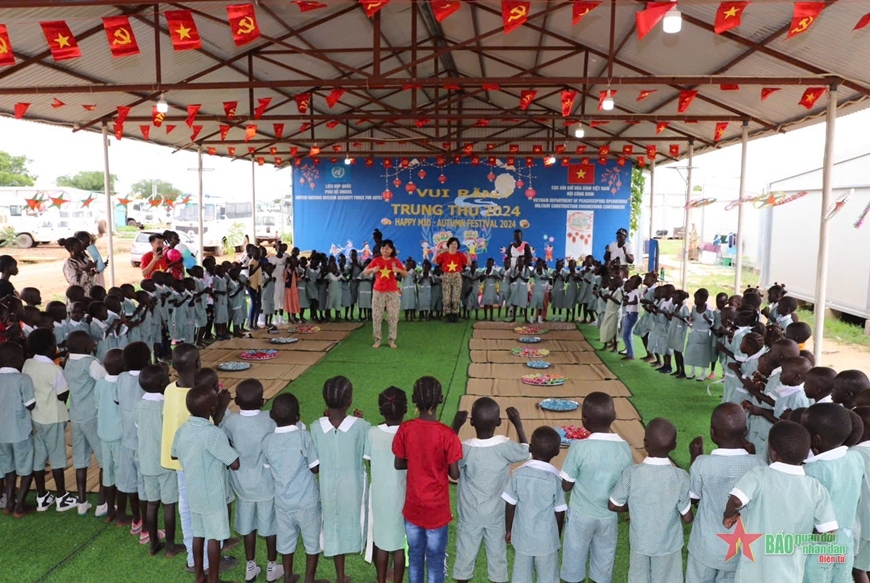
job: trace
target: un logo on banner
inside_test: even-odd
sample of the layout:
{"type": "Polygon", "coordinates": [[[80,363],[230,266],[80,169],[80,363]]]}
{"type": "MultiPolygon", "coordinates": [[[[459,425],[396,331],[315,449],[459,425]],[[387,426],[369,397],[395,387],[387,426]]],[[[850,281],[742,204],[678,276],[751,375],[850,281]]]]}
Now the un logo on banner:
{"type": "Polygon", "coordinates": [[[349,179],[349,171],[345,165],[334,165],[330,171],[330,175],[328,181],[343,181],[349,179]]]}

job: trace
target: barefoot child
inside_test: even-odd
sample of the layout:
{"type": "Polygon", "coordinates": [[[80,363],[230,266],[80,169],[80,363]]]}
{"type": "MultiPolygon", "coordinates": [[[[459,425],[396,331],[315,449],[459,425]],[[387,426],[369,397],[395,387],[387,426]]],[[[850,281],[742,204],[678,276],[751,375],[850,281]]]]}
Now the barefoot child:
{"type": "MultiPolygon", "coordinates": [[[[810,450],[810,433],[800,425],[791,421],[781,421],[772,427],[769,434],[769,466],[752,469],[745,474],[731,491],[723,516],[723,524],[730,531],[741,518],[744,524],[738,527],[749,533],[788,533],[794,536],[836,531],[838,525],[828,492],[818,481],[806,475],[802,464],[810,450]]],[[[792,554],[764,554],[764,536],[759,539],[746,545],[740,552],[744,554],[751,552],[754,560],[748,560],[748,555],[739,557],[734,583],[753,583],[771,581],[802,582],[807,557],[796,549],[792,554]]]]}
{"type": "Polygon", "coordinates": [[[834,563],[822,562],[817,554],[807,554],[804,581],[811,583],[818,581],[847,582],[851,580],[852,568],[857,548],[852,526],[856,523],[858,507],[865,471],[863,458],[859,453],[850,450],[844,443],[850,436],[852,425],[849,410],[836,404],[816,404],[807,409],[804,425],[809,432],[813,457],[805,462],[804,467],[807,476],[817,479],[828,491],[838,525],[843,525],[837,530],[835,544],[845,548],[845,561],[834,563]]]}
{"type": "Polygon", "coordinates": [[[569,504],[560,577],[568,583],[585,581],[587,573],[587,562],[591,562],[588,576],[597,583],[611,583],[617,544],[617,515],[607,507],[609,496],[624,470],[632,465],[632,455],[628,444],[611,430],[611,426],[616,417],[614,402],[611,396],[602,392],[592,392],[582,402],[582,424],[592,434],[586,439],[571,443],[561,474],[563,491],[571,493],[569,504]]]}
{"type": "Polygon", "coordinates": [[[314,583],[321,545],[320,538],[322,517],[318,484],[314,476],[319,472],[319,459],[310,433],[299,428],[299,402],[292,393],[283,393],[275,398],[269,415],[276,426],[272,433],[264,438],[262,444],[264,460],[274,482],[274,495],[277,538],[277,551],[283,555],[283,565],[268,573],[268,581],[275,581],[283,574],[285,583],[292,583],[298,579],[294,574],[293,563],[299,537],[301,535],[306,555],[306,563],[304,583],[314,583]]]}
{"type": "Polygon", "coordinates": [[[400,583],[404,580],[405,560],[405,532],[402,511],[406,489],[406,470],[396,470],[392,450],[393,440],[407,411],[407,397],[403,390],[390,386],[378,396],[379,409],[385,423],[369,429],[366,441],[364,458],[370,462],[371,471],[370,510],[369,518],[373,542],[373,555],[378,583],[386,583],[389,563],[392,556],[394,583],[400,583]]]}
{"type": "Polygon", "coordinates": [[[195,387],[188,392],[185,399],[191,417],[177,431],[171,449],[171,456],[179,461],[185,470],[185,477],[188,493],[193,534],[193,547],[195,578],[196,582],[219,583],[219,569],[214,567],[220,563],[221,541],[230,537],[230,532],[226,501],[226,471],[228,467],[233,470],[239,469],[239,454],[230,445],[225,433],[208,420],[218,408],[218,399],[213,390],[207,387],[195,387]],[[206,540],[209,563],[213,566],[208,571],[208,576],[204,575],[203,556],[206,540]]]}
{"type": "Polygon", "coordinates": [[[627,280],[624,288],[625,294],[623,300],[623,308],[625,312],[622,328],[622,337],[624,345],[624,360],[634,360],[633,331],[638,321],[640,314],[640,304],[642,293],[640,288],[642,281],[639,275],[634,275],[627,280]]]}
{"type": "Polygon", "coordinates": [[[5,514],[12,514],[17,518],[24,516],[27,510],[25,503],[32,479],[34,450],[32,432],[31,412],[36,404],[31,378],[20,371],[24,363],[24,351],[20,345],[4,341],[0,346],[0,476],[5,476],[5,514]],[[20,477],[20,487],[16,498],[15,494],[16,480],[20,477]]]}
{"type": "Polygon", "coordinates": [[[266,538],[267,558],[267,580],[274,581],[277,567],[276,528],[274,505],[274,486],[270,470],[264,466],[265,462],[262,444],[265,437],[274,433],[275,423],[261,409],[264,403],[262,383],[255,379],[247,379],[237,384],[235,401],[241,412],[227,414],[220,425],[229,439],[231,444],[240,454],[240,469],[230,473],[230,483],[236,496],[235,529],[238,534],[244,537],[246,561],[245,581],[252,581],[262,572],[255,560],[257,535],[266,538]]]}
{"type": "Polygon", "coordinates": [[[181,552],[184,547],[175,544],[176,524],[176,505],[178,501],[178,483],[173,471],[162,467],[160,463],[165,388],[169,383],[169,377],[163,365],[147,365],[139,374],[139,383],[145,394],[136,406],[136,422],[139,451],[139,462],[143,478],[147,503],[144,530],[149,536],[151,557],[156,555],[165,546],[160,541],[166,538],[165,555],[170,558],[181,552]],[[158,530],[157,510],[163,504],[164,530],[158,530]]]}
{"type": "Polygon", "coordinates": [[[633,335],[640,337],[645,350],[647,355],[642,359],[645,362],[654,362],[655,356],[649,351],[649,340],[655,316],[651,309],[655,304],[655,292],[658,286],[658,274],[652,271],[645,274],[643,278],[643,292],[639,304],[642,309],[640,312],[640,316],[633,330],[633,335]]]}
{"type": "Polygon", "coordinates": [[[622,305],[624,294],[622,288],[623,281],[619,276],[615,275],[608,279],[608,286],[607,290],[601,290],[601,297],[606,301],[606,306],[603,311],[603,316],[601,316],[600,339],[603,344],[603,349],[612,348],[612,352],[616,352],[618,348],[618,334],[619,312],[622,305]]]}
{"type": "Polygon", "coordinates": [[[669,316],[673,307],[673,303],[671,297],[674,291],[674,286],[666,284],[656,288],[657,300],[653,310],[655,317],[649,339],[649,351],[659,357],[652,364],[660,373],[667,374],[673,372],[672,363],[672,352],[668,346],[669,316]]]}
{"type": "Polygon", "coordinates": [[[725,546],[719,535],[728,534],[720,520],[730,492],[742,476],[755,467],[764,467],[764,461],[748,452],[746,415],[739,405],[732,403],[723,403],[716,407],[711,415],[710,438],[719,447],[707,455],[703,455],[703,438],[700,436],[693,440],[689,447],[692,460],[690,472],[690,497],[698,506],[688,545],[688,560],[686,570],[686,583],[703,583],[713,581],[725,581],[732,579],[737,566],[737,560],[726,561],[723,551],[725,546]]]}
{"type": "Polygon", "coordinates": [[[448,525],[452,521],[448,476],[456,481],[460,476],[458,464],[462,457],[462,445],[452,429],[437,420],[436,412],[443,399],[441,383],[433,377],[423,377],[415,381],[412,400],[419,412],[419,417],[402,423],[394,439],[392,449],[395,456],[395,468],[400,470],[407,469],[407,488],[403,512],[409,549],[408,583],[423,583],[428,571],[428,583],[443,583],[445,579],[445,562],[448,525]]]}
{"type": "MultiPolygon", "coordinates": [[[[500,497],[510,478],[510,465],[529,460],[528,442],[517,410],[512,407],[506,410],[507,416],[517,432],[519,444],[502,435],[495,436],[495,429],[501,425],[500,408],[496,401],[488,397],[481,397],[474,401],[471,410],[471,424],[476,433],[476,438],[463,441],[463,457],[459,464],[458,507],[459,517],[456,539],[456,558],[454,566],[453,577],[457,582],[466,583],[472,579],[481,542],[485,541],[489,582],[508,582],[507,548],[505,542],[505,508],[500,497]]],[[[458,411],[452,427],[457,433],[468,417],[468,411],[458,411]]]]}
{"type": "Polygon", "coordinates": [[[561,438],[553,428],[544,426],[533,431],[530,447],[532,459],[514,471],[501,497],[505,502],[505,540],[513,546],[515,550],[512,580],[518,582],[559,583],[559,548],[565,512],[567,508],[558,470],[548,462],[559,453],[561,438]]]}
{"type": "Polygon", "coordinates": [[[361,518],[364,514],[363,495],[365,488],[365,470],[363,459],[366,437],[371,425],[361,418],[346,414],[353,402],[353,386],[346,377],[338,376],[329,379],[324,383],[323,398],[328,408],[327,414],[311,425],[311,434],[320,462],[319,484],[323,518],[324,557],[333,557],[337,575],[337,583],[346,583],[345,566],[345,555],[361,553],[364,545],[363,531],[361,518]]]}
{"type": "Polygon", "coordinates": [[[688,298],[688,294],[682,290],[675,290],[672,295],[672,308],[669,313],[668,338],[667,342],[669,350],[673,352],[675,366],[674,375],[677,379],[687,378],[685,369],[684,356],[688,331],[688,319],[691,313],[685,302],[688,298]]]}
{"type": "Polygon", "coordinates": [[[628,577],[629,581],[674,582],[683,580],[682,549],[684,536],[681,523],[691,523],[693,519],[689,490],[689,475],[683,470],[672,465],[667,456],[676,448],[676,429],[669,420],[657,418],[649,422],[645,431],[644,446],[649,455],[642,463],[626,468],[610,496],[609,509],[616,512],[631,512],[630,531],[630,544],[631,550],[628,577]]]}

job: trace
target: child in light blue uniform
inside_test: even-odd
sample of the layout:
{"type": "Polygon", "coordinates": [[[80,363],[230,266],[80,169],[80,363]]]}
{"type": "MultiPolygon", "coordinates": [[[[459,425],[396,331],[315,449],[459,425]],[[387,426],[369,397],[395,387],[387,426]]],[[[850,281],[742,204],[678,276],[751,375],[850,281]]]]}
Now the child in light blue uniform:
{"type": "Polygon", "coordinates": [[[276,537],[277,533],[275,518],[274,497],[274,485],[271,473],[267,467],[262,446],[264,438],[274,433],[275,423],[261,408],[264,404],[262,383],[255,379],[247,379],[237,385],[235,401],[240,409],[240,413],[228,413],[221,422],[221,427],[240,456],[240,469],[230,473],[230,483],[236,495],[235,530],[245,538],[246,568],[245,581],[252,581],[262,572],[255,560],[256,539],[258,535],[266,539],[268,559],[267,572],[272,575],[277,567],[276,537]]]}
{"type": "Polygon", "coordinates": [[[7,342],[0,344],[0,475],[6,476],[5,491],[6,504],[5,512],[18,518],[25,515],[25,502],[31,482],[33,471],[33,446],[31,413],[36,403],[32,380],[20,371],[24,363],[24,353],[22,347],[18,344],[7,342]],[[16,499],[15,494],[16,477],[20,479],[20,488],[16,499]]]}
{"type": "Polygon", "coordinates": [[[135,408],[145,394],[139,383],[140,372],[151,362],[151,352],[147,345],[141,342],[128,344],[123,351],[125,371],[118,376],[117,385],[117,399],[122,415],[123,434],[121,440],[121,463],[117,473],[118,505],[119,519],[125,520],[126,501],[129,496],[132,516],[131,534],[141,534],[143,525],[140,501],[147,500],[138,457],[138,435],[135,408]]]}
{"type": "Polygon", "coordinates": [[[559,566],[558,561],[561,533],[567,508],[558,470],[548,462],[559,453],[561,438],[554,428],[543,426],[535,430],[532,436],[530,447],[532,459],[514,471],[501,497],[505,502],[506,541],[513,545],[515,552],[512,581],[532,582],[536,573],[537,583],[559,583],[559,566]]]}
{"type": "Polygon", "coordinates": [[[688,524],[693,520],[689,491],[689,474],[683,470],[673,466],[668,458],[669,453],[676,448],[676,429],[670,421],[657,417],[648,423],[645,433],[644,442],[648,455],[641,464],[634,465],[625,469],[610,497],[609,508],[617,512],[631,512],[630,531],[630,556],[628,582],[669,583],[683,581],[682,549],[684,536],[681,521],[688,524]]]}
{"type": "Polygon", "coordinates": [[[859,455],[864,465],[865,470],[858,507],[856,530],[860,535],[855,542],[855,556],[853,569],[866,572],[870,571],[870,406],[860,406],[853,411],[862,419],[864,428],[860,442],[849,450],[859,455]]]}
{"type": "Polygon", "coordinates": [[[589,577],[597,583],[611,583],[617,543],[617,515],[608,508],[609,496],[624,470],[632,465],[632,453],[627,443],[610,429],[616,417],[614,402],[611,396],[602,392],[592,392],[582,401],[582,426],[592,433],[588,438],[571,443],[561,474],[563,490],[571,493],[569,504],[560,577],[570,583],[585,581],[587,573],[586,563],[590,562],[589,577]]]}
{"type": "Polygon", "coordinates": [[[283,566],[280,573],[274,573],[275,580],[283,574],[290,580],[294,579],[293,560],[300,534],[306,553],[305,583],[313,583],[321,547],[320,540],[322,517],[318,483],[314,476],[319,472],[319,459],[310,433],[297,427],[300,418],[298,400],[290,393],[283,393],[275,398],[269,415],[276,424],[274,432],[263,439],[262,446],[265,465],[269,470],[274,481],[274,497],[277,528],[277,551],[283,555],[283,566]]]}
{"type": "Polygon", "coordinates": [[[688,338],[685,353],[685,364],[688,368],[687,379],[695,378],[699,381],[706,380],[706,370],[712,359],[710,349],[711,345],[710,338],[710,331],[714,324],[713,313],[707,306],[707,300],[710,294],[706,289],[702,288],[695,292],[695,303],[690,312],[688,318],[691,329],[688,334],[688,338]]]}
{"type": "MultiPolygon", "coordinates": [[[[463,458],[459,461],[460,477],[457,490],[459,518],[456,539],[456,558],[453,574],[454,579],[459,582],[467,582],[472,579],[481,542],[485,542],[489,581],[506,582],[508,578],[507,547],[505,541],[505,507],[500,497],[510,479],[510,465],[529,460],[529,446],[518,411],[512,407],[506,410],[507,415],[517,432],[519,444],[502,435],[495,435],[496,428],[501,425],[500,408],[496,401],[487,396],[476,399],[471,410],[471,423],[476,432],[477,438],[466,440],[463,444],[463,458]]],[[[468,411],[459,411],[456,416],[453,427],[458,432],[468,415],[468,411]]]]}
{"type": "MultiPolygon", "coordinates": [[[[86,497],[87,472],[91,462],[91,454],[96,457],[98,463],[102,468],[102,446],[98,435],[96,402],[94,393],[95,383],[107,374],[100,362],[92,354],[94,346],[90,335],[83,331],[75,331],[68,338],[68,348],[70,353],[64,369],[64,376],[70,391],[70,414],[73,457],[78,494],[78,515],[85,515],[91,506],[86,497]]],[[[106,516],[108,509],[105,500],[105,490],[101,485],[96,516],[106,516]]]]}
{"type": "Polygon", "coordinates": [[[102,453],[101,483],[106,493],[107,514],[106,521],[110,523],[116,519],[115,499],[117,491],[116,482],[121,460],[121,440],[123,433],[122,418],[120,408],[117,402],[117,376],[123,372],[123,352],[119,348],[108,351],[102,363],[107,374],[95,383],[94,390],[97,412],[97,434],[100,441],[102,453]]]}
{"type": "Polygon", "coordinates": [[[676,378],[686,378],[685,368],[683,354],[685,350],[688,330],[688,324],[687,320],[690,314],[690,309],[684,304],[689,295],[684,290],[676,290],[672,295],[673,307],[670,313],[670,320],[668,330],[668,347],[673,353],[675,366],[676,378]]]}

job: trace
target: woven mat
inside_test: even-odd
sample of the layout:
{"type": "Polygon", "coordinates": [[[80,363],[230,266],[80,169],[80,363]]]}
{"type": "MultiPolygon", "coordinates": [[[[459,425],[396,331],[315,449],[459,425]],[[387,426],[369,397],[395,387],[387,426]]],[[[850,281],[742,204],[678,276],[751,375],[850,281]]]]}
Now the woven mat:
{"type": "Polygon", "coordinates": [[[526,385],[519,380],[469,379],[466,390],[466,394],[478,396],[509,397],[567,398],[578,400],[595,391],[604,392],[614,397],[630,397],[631,393],[623,383],[617,380],[577,381],[568,380],[565,384],[558,386],[546,386],[526,385]]]}
{"type": "Polygon", "coordinates": [[[566,330],[562,331],[556,330],[550,330],[543,334],[521,334],[516,332],[512,329],[508,330],[496,329],[485,329],[475,328],[473,332],[473,338],[482,339],[491,339],[495,340],[502,339],[518,341],[521,336],[538,336],[546,341],[558,340],[579,341],[583,341],[584,337],[579,331],[573,330],[566,330]]]}
{"type": "Polygon", "coordinates": [[[555,365],[546,370],[534,370],[529,368],[521,362],[514,364],[471,363],[468,368],[468,377],[473,378],[488,378],[502,380],[519,380],[523,375],[543,373],[548,374],[563,375],[570,381],[584,381],[607,380],[608,375],[612,376],[608,369],[602,365],[555,365]]]}
{"type": "MultiPolygon", "coordinates": [[[[547,356],[535,360],[544,360],[554,364],[581,364],[585,365],[602,364],[600,359],[595,352],[552,352],[547,356]]],[[[471,350],[471,361],[480,363],[509,364],[523,363],[531,359],[515,355],[511,352],[505,351],[483,350],[471,350]]]]}
{"type": "Polygon", "coordinates": [[[471,338],[469,345],[471,350],[487,350],[510,351],[518,347],[527,347],[548,349],[551,352],[580,352],[585,351],[592,352],[594,350],[590,344],[584,340],[547,340],[545,335],[540,343],[532,344],[522,344],[516,340],[499,339],[499,340],[471,338]]]}
{"type": "Polygon", "coordinates": [[[514,328],[522,326],[533,326],[545,328],[551,331],[557,330],[564,331],[576,331],[578,335],[582,338],[582,334],[574,323],[570,322],[545,322],[541,324],[525,324],[521,322],[482,321],[474,323],[474,330],[509,330],[513,331],[514,328]]]}

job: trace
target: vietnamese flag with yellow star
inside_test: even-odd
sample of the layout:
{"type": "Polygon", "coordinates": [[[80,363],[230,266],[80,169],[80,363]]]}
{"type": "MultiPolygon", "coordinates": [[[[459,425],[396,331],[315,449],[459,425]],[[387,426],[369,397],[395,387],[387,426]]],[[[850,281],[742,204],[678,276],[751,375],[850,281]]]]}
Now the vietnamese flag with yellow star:
{"type": "Polygon", "coordinates": [[[110,16],[102,19],[108,42],[112,56],[116,58],[139,54],[140,50],[128,17],[126,16],[110,16]]]}
{"type": "Polygon", "coordinates": [[[236,46],[242,46],[247,44],[260,37],[260,29],[257,22],[255,11],[253,4],[246,4],[242,5],[232,5],[226,6],[229,24],[232,32],[234,42],[236,46]]]}
{"type": "Polygon", "coordinates": [[[718,122],[715,127],[714,142],[719,142],[722,138],[729,125],[729,122],[718,122]]]}
{"type": "Polygon", "coordinates": [[[163,12],[167,22],[169,34],[173,45],[174,50],[179,51],[199,49],[203,46],[191,10],[176,10],[163,12]]]}
{"type": "Polygon", "coordinates": [[[72,32],[65,21],[49,21],[40,23],[50,51],[55,61],[61,61],[81,57],[81,51],[72,32]]]}
{"type": "Polygon", "coordinates": [[[12,49],[11,43],[6,26],[1,24],[0,25],[0,66],[15,65],[15,58],[12,49]]]}
{"type": "Polygon", "coordinates": [[[684,113],[688,108],[700,91],[696,90],[685,90],[680,92],[678,103],[678,113],[684,113]]]}
{"type": "Polygon", "coordinates": [[[587,164],[572,164],[568,166],[568,173],[567,180],[568,184],[595,184],[595,170],[594,166],[587,164]]]}
{"type": "Polygon", "coordinates": [[[805,90],[799,102],[799,104],[807,109],[811,109],[819,99],[823,96],[826,89],[823,87],[810,87],[805,90]]]}
{"type": "Polygon", "coordinates": [[[742,14],[749,2],[744,1],[740,2],[724,2],[719,5],[716,14],[714,26],[714,33],[720,34],[731,29],[738,27],[741,23],[742,14]]]}
{"type": "Polygon", "coordinates": [[[561,93],[561,111],[563,117],[568,117],[573,109],[575,100],[578,94],[578,91],[568,90],[563,90],[561,93]]]}

